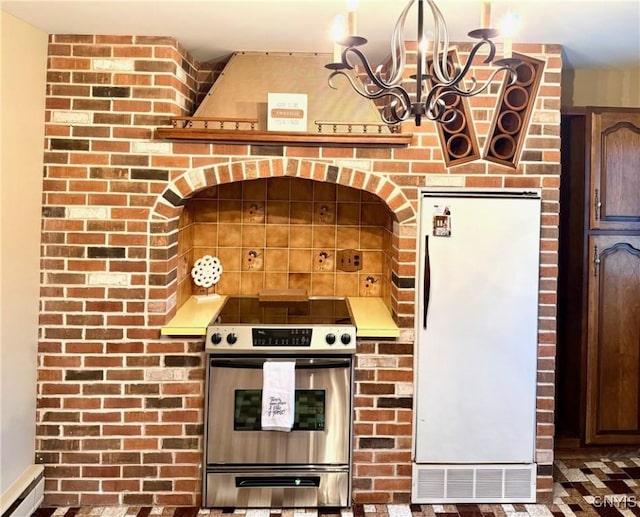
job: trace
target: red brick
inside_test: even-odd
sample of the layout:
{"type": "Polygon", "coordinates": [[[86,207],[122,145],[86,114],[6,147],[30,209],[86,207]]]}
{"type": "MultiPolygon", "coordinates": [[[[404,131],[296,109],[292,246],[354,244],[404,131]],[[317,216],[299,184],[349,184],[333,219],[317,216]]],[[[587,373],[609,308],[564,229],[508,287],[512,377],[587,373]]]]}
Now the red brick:
{"type": "Polygon", "coordinates": [[[94,493],[81,493],[79,499],[81,506],[111,506],[119,504],[119,493],[112,494],[94,493]]]}
{"type": "Polygon", "coordinates": [[[121,469],[119,466],[111,465],[106,465],[104,466],[86,466],[82,467],[82,476],[85,478],[94,478],[119,477],[121,474],[121,469]]]}
{"type": "Polygon", "coordinates": [[[144,411],[139,411],[135,412],[131,411],[124,412],[124,422],[159,422],[159,411],[152,411],[146,410],[144,411]]]}
{"type": "Polygon", "coordinates": [[[197,496],[192,493],[188,494],[173,493],[169,494],[157,494],[155,499],[159,505],[182,506],[193,506],[196,504],[197,496]]]}
{"type": "Polygon", "coordinates": [[[173,465],[169,466],[160,466],[160,477],[175,478],[185,478],[189,477],[196,478],[200,475],[199,469],[197,465],[185,466],[176,466],[173,465]]]}
{"type": "Polygon", "coordinates": [[[133,398],[115,398],[111,397],[104,400],[104,407],[112,409],[119,408],[139,408],[143,405],[141,399],[133,398]]]}
{"type": "Polygon", "coordinates": [[[127,438],[123,440],[123,448],[126,450],[155,450],[159,449],[159,444],[157,438],[127,438]]]}
{"type": "Polygon", "coordinates": [[[120,412],[85,412],[83,415],[83,422],[122,422],[122,416],[120,412]]]}
{"type": "Polygon", "coordinates": [[[101,483],[102,491],[107,492],[120,492],[127,491],[125,492],[140,491],[141,480],[127,479],[125,480],[103,480],[101,483]]]}

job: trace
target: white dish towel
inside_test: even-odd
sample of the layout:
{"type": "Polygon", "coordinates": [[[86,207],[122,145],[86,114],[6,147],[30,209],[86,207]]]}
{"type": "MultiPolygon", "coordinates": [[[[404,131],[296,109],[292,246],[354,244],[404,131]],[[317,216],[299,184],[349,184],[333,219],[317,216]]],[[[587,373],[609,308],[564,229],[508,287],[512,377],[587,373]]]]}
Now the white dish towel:
{"type": "Polygon", "coordinates": [[[263,383],[261,425],[263,430],[270,430],[290,432],[294,422],[295,378],[295,361],[265,361],[263,365],[263,383]]]}

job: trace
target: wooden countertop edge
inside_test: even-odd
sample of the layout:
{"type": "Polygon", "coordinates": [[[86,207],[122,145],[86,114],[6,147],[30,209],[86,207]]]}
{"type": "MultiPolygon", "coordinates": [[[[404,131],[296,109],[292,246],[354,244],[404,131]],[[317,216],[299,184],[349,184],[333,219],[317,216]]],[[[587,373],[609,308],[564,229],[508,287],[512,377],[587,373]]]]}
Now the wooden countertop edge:
{"type": "MultiPolygon", "coordinates": [[[[399,329],[381,298],[369,297],[348,297],[347,301],[350,314],[356,328],[356,336],[370,338],[383,337],[394,338],[400,335],[399,329]]],[[[224,295],[217,299],[198,301],[194,295],[179,308],[174,317],[161,330],[161,336],[205,336],[209,323],[217,315],[226,299],[224,295]]]]}
{"type": "Polygon", "coordinates": [[[177,311],[175,315],[169,322],[169,323],[161,328],[161,336],[206,336],[207,327],[213,318],[217,316],[227,297],[223,294],[220,297],[208,300],[198,300],[196,296],[191,296],[177,311]]]}
{"type": "Polygon", "coordinates": [[[400,330],[394,321],[388,309],[381,298],[375,297],[347,297],[348,305],[351,317],[356,327],[356,337],[365,337],[370,338],[379,337],[387,337],[394,338],[400,336],[400,330]]]}
{"type": "Polygon", "coordinates": [[[383,329],[377,329],[357,330],[356,335],[357,338],[395,338],[399,337],[400,333],[399,329],[381,328],[383,329]]]}

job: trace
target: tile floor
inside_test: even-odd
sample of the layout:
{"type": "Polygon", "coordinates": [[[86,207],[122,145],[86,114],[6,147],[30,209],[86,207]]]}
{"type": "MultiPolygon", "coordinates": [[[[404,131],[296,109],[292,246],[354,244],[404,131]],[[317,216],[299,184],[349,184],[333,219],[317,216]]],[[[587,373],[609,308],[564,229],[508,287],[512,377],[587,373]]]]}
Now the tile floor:
{"type": "Polygon", "coordinates": [[[230,517],[474,517],[585,517],[589,516],[616,517],[640,516],[640,450],[633,455],[619,455],[599,456],[593,452],[588,458],[568,457],[555,460],[554,502],[550,505],[524,504],[468,504],[446,505],[406,505],[402,504],[380,505],[355,505],[351,508],[339,510],[318,510],[204,509],[184,507],[140,507],[128,506],[106,507],[78,507],[41,508],[31,517],[221,517],[226,514],[230,517]]]}

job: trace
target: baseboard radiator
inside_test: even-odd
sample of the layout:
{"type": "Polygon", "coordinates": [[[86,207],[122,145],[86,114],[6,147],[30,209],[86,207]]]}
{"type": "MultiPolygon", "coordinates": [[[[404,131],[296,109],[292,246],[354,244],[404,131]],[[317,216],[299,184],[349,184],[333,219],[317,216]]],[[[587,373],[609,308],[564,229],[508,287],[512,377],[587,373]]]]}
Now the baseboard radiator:
{"type": "Polygon", "coordinates": [[[42,465],[32,465],[1,495],[1,517],[30,517],[41,504],[44,497],[44,469],[42,465]]]}
{"type": "Polygon", "coordinates": [[[413,464],[412,502],[420,504],[461,503],[534,503],[536,499],[536,464],[516,465],[486,465],[435,464],[431,465],[413,464]]]}

